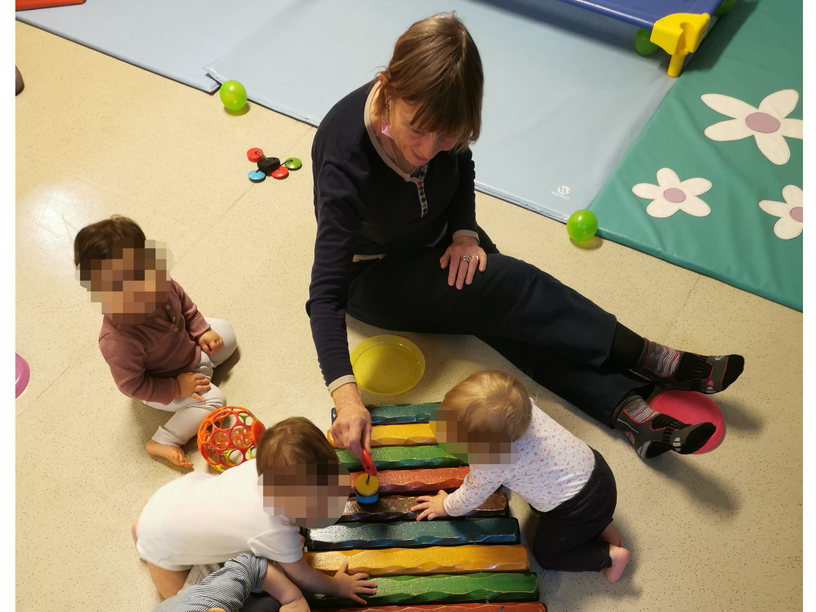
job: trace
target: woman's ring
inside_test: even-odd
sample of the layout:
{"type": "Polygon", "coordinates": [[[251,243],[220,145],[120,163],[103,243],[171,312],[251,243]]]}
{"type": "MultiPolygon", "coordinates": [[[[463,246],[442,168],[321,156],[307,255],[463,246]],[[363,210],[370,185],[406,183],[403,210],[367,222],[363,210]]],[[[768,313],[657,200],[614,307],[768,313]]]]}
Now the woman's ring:
{"type": "Polygon", "coordinates": [[[471,256],[463,256],[462,259],[463,261],[468,262],[471,260],[471,256]]]}

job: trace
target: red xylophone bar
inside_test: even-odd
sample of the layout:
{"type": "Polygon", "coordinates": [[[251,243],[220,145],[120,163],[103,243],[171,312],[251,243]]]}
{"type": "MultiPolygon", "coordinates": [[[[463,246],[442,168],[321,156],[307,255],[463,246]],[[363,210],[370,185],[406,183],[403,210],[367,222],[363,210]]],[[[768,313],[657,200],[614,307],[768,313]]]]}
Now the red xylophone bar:
{"type": "MultiPolygon", "coordinates": [[[[378,473],[379,485],[379,493],[436,492],[442,489],[456,489],[462,485],[465,477],[469,472],[469,466],[454,468],[443,468],[404,470],[386,470],[378,473]]],[[[351,482],[352,492],[355,492],[355,483],[358,476],[365,472],[351,472],[351,482]]]]}

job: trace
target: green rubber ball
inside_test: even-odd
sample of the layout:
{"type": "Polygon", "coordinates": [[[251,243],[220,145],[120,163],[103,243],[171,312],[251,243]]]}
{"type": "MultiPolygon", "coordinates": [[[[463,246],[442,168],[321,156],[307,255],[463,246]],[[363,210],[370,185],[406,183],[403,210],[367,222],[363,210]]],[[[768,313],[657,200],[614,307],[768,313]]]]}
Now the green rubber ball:
{"type": "Polygon", "coordinates": [[[730,11],[734,4],[735,0],[723,0],[722,2],[716,10],[715,15],[719,16],[727,14],[730,11]]]}
{"type": "Polygon", "coordinates": [[[230,80],[223,83],[220,89],[220,97],[223,104],[228,110],[235,111],[241,110],[245,105],[247,101],[247,94],[243,85],[234,80],[230,80]]]}
{"type": "Polygon", "coordinates": [[[635,36],[634,43],[635,48],[638,53],[644,56],[650,55],[657,50],[658,46],[650,40],[651,34],[651,30],[640,28],[635,36]]]}
{"type": "Polygon", "coordinates": [[[587,241],[594,236],[598,227],[597,217],[589,210],[577,210],[569,218],[567,224],[567,231],[571,239],[579,243],[587,241]]]}

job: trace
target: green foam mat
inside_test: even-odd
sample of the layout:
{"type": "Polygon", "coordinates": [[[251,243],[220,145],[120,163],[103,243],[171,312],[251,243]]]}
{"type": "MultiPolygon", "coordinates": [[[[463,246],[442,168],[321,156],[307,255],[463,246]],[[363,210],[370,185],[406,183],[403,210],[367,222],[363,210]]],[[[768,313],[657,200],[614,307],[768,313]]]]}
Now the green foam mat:
{"type": "MultiPolygon", "coordinates": [[[[446,452],[438,445],[428,445],[426,446],[392,447],[380,447],[371,449],[371,456],[378,470],[408,469],[419,468],[459,467],[468,465],[455,456],[446,452]]],[[[362,463],[346,450],[335,449],[339,462],[350,471],[362,471],[362,463]]]]}
{"type": "Polygon", "coordinates": [[[803,81],[802,0],[737,0],[730,12],[719,20],[715,35],[706,40],[591,206],[598,219],[600,235],[798,310],[803,310],[803,238],[801,232],[803,172],[801,129],[803,81]]]}
{"type": "MultiPolygon", "coordinates": [[[[415,604],[439,602],[448,603],[468,602],[535,601],[539,600],[539,591],[536,576],[530,572],[516,573],[496,573],[484,572],[479,574],[457,575],[410,576],[382,577],[373,579],[377,584],[377,594],[363,597],[369,605],[404,604],[415,604]]],[[[303,590],[304,595],[310,607],[317,608],[360,605],[351,600],[325,595],[316,595],[303,590]]]]}
{"type": "Polygon", "coordinates": [[[477,518],[460,520],[363,523],[342,523],[319,529],[312,529],[307,532],[306,545],[309,551],[341,550],[387,548],[411,548],[433,546],[453,546],[469,544],[520,544],[520,531],[517,519],[512,517],[500,518],[477,518]]]}

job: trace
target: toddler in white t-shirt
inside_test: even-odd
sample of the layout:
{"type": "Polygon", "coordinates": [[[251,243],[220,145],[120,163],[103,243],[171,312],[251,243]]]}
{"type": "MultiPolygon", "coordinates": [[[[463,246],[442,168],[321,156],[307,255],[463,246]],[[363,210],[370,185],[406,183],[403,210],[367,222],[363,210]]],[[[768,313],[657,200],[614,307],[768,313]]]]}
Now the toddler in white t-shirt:
{"type": "Polygon", "coordinates": [[[461,516],[477,508],[502,485],[522,496],[540,517],[533,546],[533,554],[544,569],[567,571],[603,571],[610,582],[618,581],[631,555],[623,546],[618,532],[611,524],[617,496],[614,476],[602,456],[553,420],[535,405],[524,387],[510,375],[496,371],[485,371],[469,377],[448,392],[433,416],[432,423],[437,440],[450,453],[464,457],[471,466],[461,488],[449,495],[443,490],[435,496],[420,496],[411,511],[422,510],[417,520],[442,516],[461,516]]]}
{"type": "Polygon", "coordinates": [[[224,562],[245,552],[277,562],[282,570],[279,578],[315,593],[335,595],[366,604],[358,594],[375,594],[376,583],[367,581],[367,574],[348,575],[343,568],[331,577],[311,568],[303,556],[303,542],[299,527],[318,528],[332,525],[341,516],[350,492],[349,473],[338,461],[324,434],[309,419],[294,417],[278,423],[265,431],[258,444],[257,457],[218,475],[191,473],[172,481],[157,491],[146,504],[132,531],[138,554],[146,561],[153,581],[164,598],[174,596],[182,586],[191,566],[224,562]]]}

